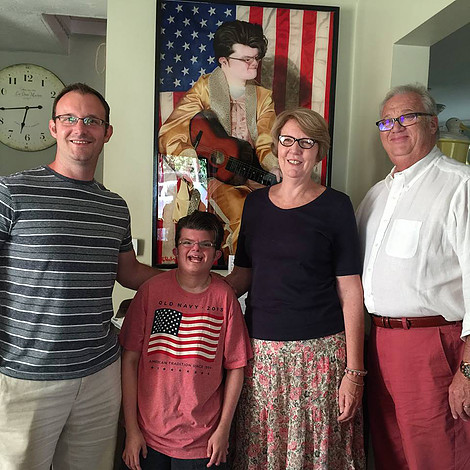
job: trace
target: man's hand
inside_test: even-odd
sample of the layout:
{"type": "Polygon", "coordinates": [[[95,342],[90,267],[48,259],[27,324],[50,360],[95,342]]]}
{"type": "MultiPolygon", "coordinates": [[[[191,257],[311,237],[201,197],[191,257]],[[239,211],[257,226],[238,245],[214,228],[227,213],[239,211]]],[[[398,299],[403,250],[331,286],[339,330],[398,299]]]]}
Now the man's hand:
{"type": "Polygon", "coordinates": [[[457,371],[449,388],[449,403],[454,420],[460,418],[465,421],[470,421],[470,380],[465,377],[460,371],[457,371]]]}

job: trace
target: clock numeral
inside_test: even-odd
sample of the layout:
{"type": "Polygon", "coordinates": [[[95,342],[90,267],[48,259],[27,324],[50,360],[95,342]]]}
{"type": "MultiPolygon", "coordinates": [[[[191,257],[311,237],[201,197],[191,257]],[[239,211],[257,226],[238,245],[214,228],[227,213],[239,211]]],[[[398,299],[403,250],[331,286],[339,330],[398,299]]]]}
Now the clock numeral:
{"type": "Polygon", "coordinates": [[[30,134],[25,134],[25,135],[24,137],[26,142],[28,142],[32,139],[31,138],[30,134]]]}
{"type": "Polygon", "coordinates": [[[3,126],[4,122],[4,121],[2,117],[0,117],[0,124],[2,124],[3,126]]]}
{"type": "Polygon", "coordinates": [[[11,84],[15,84],[17,83],[17,79],[18,78],[14,77],[9,76],[9,82],[10,86],[11,84]]]}
{"type": "Polygon", "coordinates": [[[57,97],[57,93],[56,91],[52,91],[50,92],[51,96],[49,96],[53,99],[55,99],[56,95],[57,97]]]}
{"type": "Polygon", "coordinates": [[[46,79],[42,79],[41,82],[41,86],[44,87],[45,85],[46,79]]]}
{"type": "Polygon", "coordinates": [[[41,132],[40,135],[40,140],[46,140],[46,137],[44,132],[41,132]]]}
{"type": "Polygon", "coordinates": [[[11,138],[13,134],[13,130],[11,129],[10,129],[8,131],[9,135],[8,133],[8,139],[9,139],[11,138]]]}
{"type": "Polygon", "coordinates": [[[0,94],[2,95],[6,95],[7,92],[5,88],[1,88],[0,90],[0,94]]]}
{"type": "Polygon", "coordinates": [[[33,82],[33,75],[31,74],[25,74],[24,77],[24,81],[27,82],[33,82]]]}

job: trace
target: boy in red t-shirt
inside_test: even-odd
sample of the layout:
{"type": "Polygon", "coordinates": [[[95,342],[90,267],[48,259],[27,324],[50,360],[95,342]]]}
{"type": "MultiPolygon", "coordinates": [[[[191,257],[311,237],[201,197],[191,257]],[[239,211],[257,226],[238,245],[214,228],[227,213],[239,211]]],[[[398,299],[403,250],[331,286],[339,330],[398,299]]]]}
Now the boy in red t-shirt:
{"type": "Polygon", "coordinates": [[[220,247],[224,231],[217,218],[211,213],[197,211],[179,220],[176,230],[174,253],[179,267],[154,277],[141,286],[128,310],[119,339],[123,347],[122,370],[123,405],[126,430],[126,441],[123,459],[127,466],[134,470],[159,469],[203,469],[214,464],[221,469],[226,468],[229,430],[243,382],[244,368],[252,353],[246,326],[235,294],[221,278],[210,274],[212,265],[221,255],[220,247]]]}

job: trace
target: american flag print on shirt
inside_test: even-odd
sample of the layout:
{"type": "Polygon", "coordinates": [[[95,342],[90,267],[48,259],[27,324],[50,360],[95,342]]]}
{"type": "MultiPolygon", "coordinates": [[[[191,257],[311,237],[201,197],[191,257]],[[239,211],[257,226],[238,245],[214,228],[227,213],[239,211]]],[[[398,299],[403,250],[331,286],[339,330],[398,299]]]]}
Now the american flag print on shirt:
{"type": "MultiPolygon", "coordinates": [[[[329,122],[333,120],[337,41],[339,18],[339,9],[334,7],[309,7],[305,5],[291,5],[287,8],[275,8],[271,6],[251,6],[247,4],[231,4],[168,0],[160,3],[159,24],[160,29],[157,45],[159,55],[156,81],[159,92],[159,126],[164,123],[184,93],[204,74],[212,72],[218,64],[215,59],[212,43],[216,29],[225,21],[241,20],[262,25],[264,33],[268,40],[267,52],[258,70],[257,81],[266,88],[272,90],[276,113],[299,106],[312,109],[320,114],[329,122]]],[[[330,163],[324,158],[321,165],[321,183],[327,184],[330,163]]]]}
{"type": "Polygon", "coordinates": [[[179,359],[190,358],[198,358],[205,361],[212,362],[215,358],[223,322],[223,317],[205,313],[184,313],[174,309],[164,308],[155,310],[153,323],[148,348],[148,355],[160,353],[179,359]]]}

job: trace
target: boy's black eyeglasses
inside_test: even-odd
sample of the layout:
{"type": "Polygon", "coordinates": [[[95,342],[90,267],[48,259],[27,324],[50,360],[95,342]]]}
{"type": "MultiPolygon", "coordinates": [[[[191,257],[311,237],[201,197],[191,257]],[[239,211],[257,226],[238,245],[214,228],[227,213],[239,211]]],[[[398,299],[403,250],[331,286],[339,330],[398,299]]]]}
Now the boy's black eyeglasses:
{"type": "Polygon", "coordinates": [[[208,249],[214,247],[215,247],[215,243],[205,240],[207,241],[202,241],[184,240],[180,240],[178,244],[186,248],[188,248],[192,247],[197,244],[198,245],[200,249],[208,249]]]}

